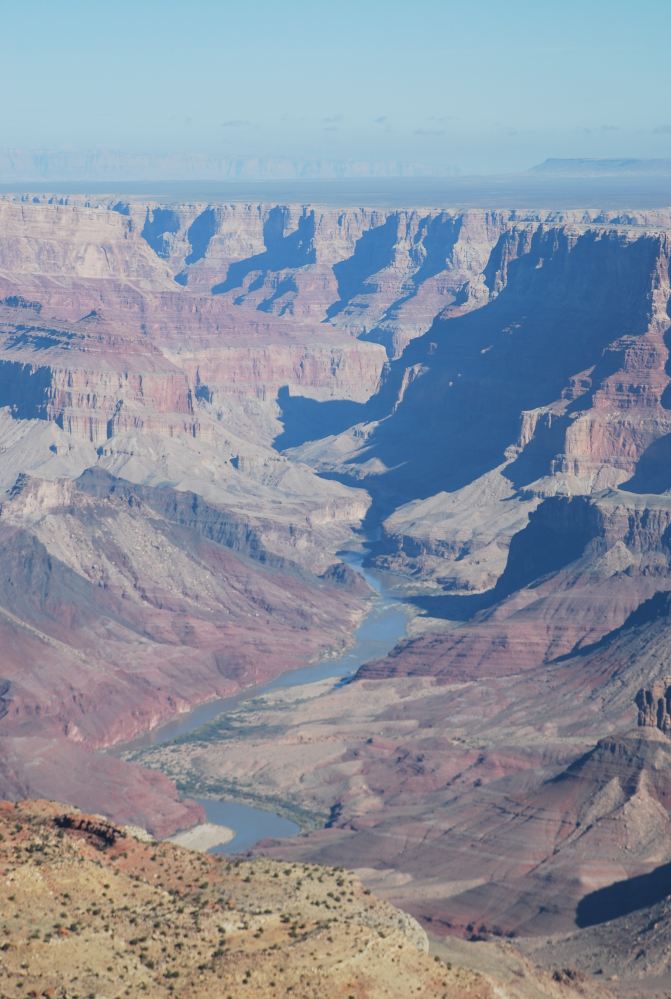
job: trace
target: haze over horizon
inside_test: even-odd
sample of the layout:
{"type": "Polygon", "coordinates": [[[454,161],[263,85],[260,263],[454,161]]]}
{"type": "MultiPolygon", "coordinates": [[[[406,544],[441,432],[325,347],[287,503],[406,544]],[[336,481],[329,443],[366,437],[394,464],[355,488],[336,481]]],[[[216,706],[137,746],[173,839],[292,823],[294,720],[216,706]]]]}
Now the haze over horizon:
{"type": "Polygon", "coordinates": [[[671,156],[671,120],[658,69],[666,60],[665,7],[660,0],[643,0],[635,8],[624,0],[594,0],[587,9],[576,0],[540,4],[519,0],[503,5],[492,0],[403,3],[309,3],[298,0],[279,6],[263,0],[244,5],[195,0],[188,11],[152,0],[137,4],[121,0],[113,8],[71,0],[54,5],[41,0],[29,0],[4,10],[6,46],[0,77],[12,98],[5,110],[2,146],[6,149],[76,154],[113,149],[126,158],[197,157],[358,163],[360,171],[421,174],[499,174],[525,170],[551,157],[622,157],[663,158],[671,156]]]}

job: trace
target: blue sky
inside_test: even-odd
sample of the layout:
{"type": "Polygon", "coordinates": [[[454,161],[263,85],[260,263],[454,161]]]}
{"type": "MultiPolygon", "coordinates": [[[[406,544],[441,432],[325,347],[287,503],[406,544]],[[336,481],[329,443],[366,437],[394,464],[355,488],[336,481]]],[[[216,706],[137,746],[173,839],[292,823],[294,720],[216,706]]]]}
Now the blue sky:
{"type": "Polygon", "coordinates": [[[416,0],[409,2],[299,0],[234,2],[154,0],[3,0],[0,75],[3,97],[1,145],[29,148],[89,148],[101,146],[139,152],[207,152],[225,155],[320,157],[348,159],[396,159],[453,165],[464,172],[496,172],[524,168],[549,156],[671,156],[670,60],[668,54],[671,6],[668,0],[535,0],[416,0]]]}

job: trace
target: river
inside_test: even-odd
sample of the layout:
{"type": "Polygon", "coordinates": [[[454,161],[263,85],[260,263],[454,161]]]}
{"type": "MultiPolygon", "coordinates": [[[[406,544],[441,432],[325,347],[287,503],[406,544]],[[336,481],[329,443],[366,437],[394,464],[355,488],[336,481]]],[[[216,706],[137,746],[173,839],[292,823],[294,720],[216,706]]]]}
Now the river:
{"type": "MultiPolygon", "coordinates": [[[[116,750],[133,750],[158,746],[197,732],[199,728],[247,700],[273,691],[332,678],[336,685],[346,682],[363,663],[384,656],[406,635],[408,619],[407,608],[392,593],[386,582],[387,574],[363,567],[364,552],[341,552],[340,558],[361,574],[374,591],[374,598],[367,614],[356,630],[354,643],[346,653],[337,657],[328,657],[315,664],[287,672],[269,682],[244,691],[230,698],[214,700],[185,713],[116,750]]],[[[299,827],[281,815],[232,800],[196,799],[204,807],[209,822],[227,826],[234,830],[236,837],[224,846],[215,847],[212,852],[236,853],[248,850],[263,838],[292,836],[299,832],[299,827]]]]}

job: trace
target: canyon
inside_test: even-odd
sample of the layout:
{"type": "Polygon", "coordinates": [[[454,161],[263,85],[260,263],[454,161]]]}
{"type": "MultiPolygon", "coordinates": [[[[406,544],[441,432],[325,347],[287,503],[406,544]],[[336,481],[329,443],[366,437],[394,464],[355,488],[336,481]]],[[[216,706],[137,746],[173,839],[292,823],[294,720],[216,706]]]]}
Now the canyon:
{"type": "Polygon", "coordinates": [[[665,893],[642,895],[633,912],[602,892],[660,874],[669,863],[668,688],[671,516],[670,209],[398,209],[238,203],[169,203],[135,198],[38,194],[0,198],[0,626],[0,797],[52,798],[164,836],[201,822],[202,810],[188,795],[263,800],[303,817],[304,835],[261,847],[266,857],[352,868],[370,889],[412,915],[447,953],[461,937],[487,938],[482,946],[546,965],[561,996],[578,982],[560,970],[575,967],[584,994],[661,995],[669,987],[661,956],[668,934],[665,893]],[[408,636],[388,654],[363,663],[342,683],[330,679],[253,694],[283,672],[347,652],[355,629],[378,598],[342,556],[361,549],[408,616],[408,636]],[[199,704],[235,697],[206,727],[168,744],[120,752],[118,747],[199,704]],[[645,962],[630,928],[647,920],[657,924],[645,962]]]}

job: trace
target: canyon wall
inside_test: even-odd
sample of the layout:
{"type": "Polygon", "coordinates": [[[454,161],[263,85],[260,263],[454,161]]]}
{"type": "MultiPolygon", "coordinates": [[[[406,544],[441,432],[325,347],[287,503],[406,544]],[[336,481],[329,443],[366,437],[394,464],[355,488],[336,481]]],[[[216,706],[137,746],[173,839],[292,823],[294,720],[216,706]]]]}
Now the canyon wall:
{"type": "Polygon", "coordinates": [[[103,812],[126,808],[161,832],[192,822],[198,810],[139,767],[93,754],[204,700],[238,691],[346,645],[369,597],[339,566],[339,550],[356,543],[361,524],[378,529],[372,559],[396,571],[395,584],[417,611],[410,639],[385,659],[364,665],[354,682],[294,705],[254,706],[249,727],[226,740],[224,752],[200,744],[145,759],[176,781],[195,771],[274,798],[291,793],[328,826],[277,851],[361,867],[368,880],[440,933],[565,931],[586,894],[666,860],[653,844],[666,835],[663,731],[650,724],[627,736],[637,690],[652,690],[668,653],[669,531],[669,277],[671,213],[460,211],[166,203],[38,196],[0,199],[0,543],[0,626],[6,651],[0,674],[0,736],[7,748],[0,789],[10,796],[48,793],[103,812]],[[562,904],[552,902],[558,881],[569,884],[562,904]],[[74,781],[95,760],[96,781],[74,781]]]}
{"type": "MultiPolygon", "coordinates": [[[[584,899],[618,882],[643,877],[669,861],[666,711],[658,683],[669,655],[670,527],[669,434],[670,212],[367,212],[300,207],[274,212],[238,206],[210,214],[207,247],[196,261],[190,235],[196,211],[161,230],[161,257],[187,289],[206,288],[216,300],[343,333],[359,342],[384,344],[387,354],[376,392],[347,406],[296,392],[281,396],[284,455],[372,496],[367,522],[380,530],[371,552],[377,565],[394,570],[397,589],[420,611],[410,638],[386,658],[361,667],[353,684],[290,700],[285,696],[242,708],[223,748],[216,740],[195,738],[176,753],[150,752],[142,760],[191,786],[236,786],[240,792],[285,799],[323,819],[325,828],[274,848],[278,855],[359,865],[369,883],[415,913],[434,934],[489,935],[564,933],[575,927],[584,899]],[[231,262],[233,220],[244,221],[245,259],[231,262]],[[222,280],[210,266],[221,251],[227,274],[222,280]]],[[[144,206],[138,223],[163,226],[167,220],[144,206]]]]}

